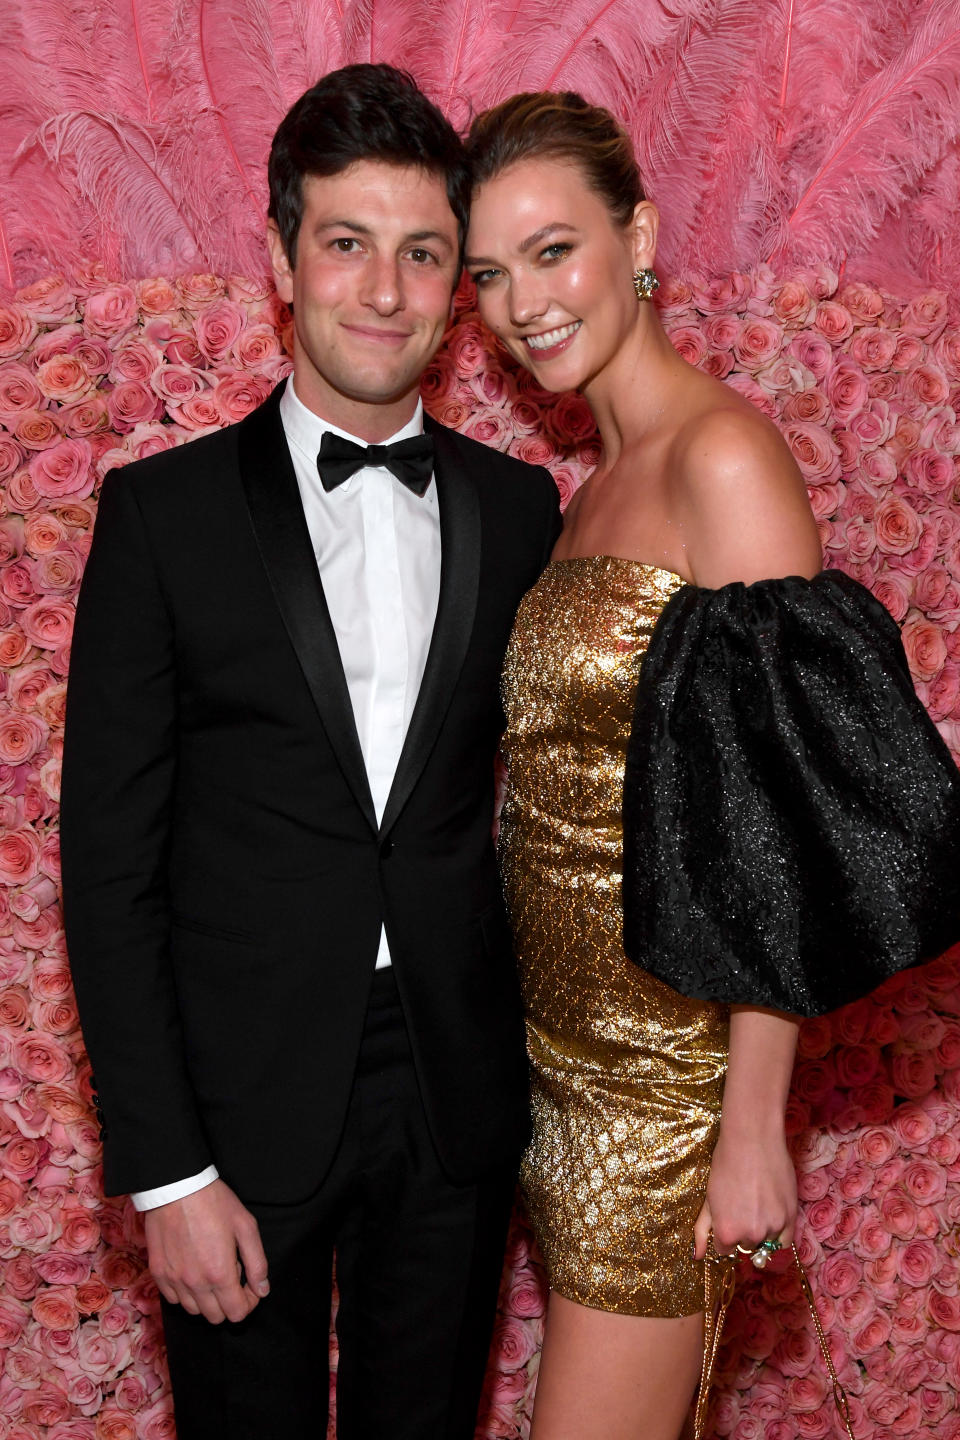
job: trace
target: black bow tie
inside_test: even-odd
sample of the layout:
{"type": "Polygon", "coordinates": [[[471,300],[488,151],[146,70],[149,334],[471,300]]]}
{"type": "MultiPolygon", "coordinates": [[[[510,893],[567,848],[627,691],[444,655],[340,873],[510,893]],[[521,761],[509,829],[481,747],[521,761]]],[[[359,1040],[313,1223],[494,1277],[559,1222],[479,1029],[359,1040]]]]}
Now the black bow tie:
{"type": "Polygon", "coordinates": [[[417,435],[386,445],[361,446],[330,431],[325,431],[322,437],[317,464],[322,485],[326,491],[331,491],[351,477],[357,470],[365,466],[383,466],[415,494],[422,497],[425,493],[433,472],[434,447],[432,436],[425,434],[417,435]]]}

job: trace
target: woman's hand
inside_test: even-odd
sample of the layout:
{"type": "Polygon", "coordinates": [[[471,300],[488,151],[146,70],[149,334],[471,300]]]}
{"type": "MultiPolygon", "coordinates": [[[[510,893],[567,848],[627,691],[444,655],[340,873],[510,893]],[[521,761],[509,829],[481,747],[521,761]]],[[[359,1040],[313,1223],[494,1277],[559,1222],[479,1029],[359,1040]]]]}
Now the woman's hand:
{"type": "Polygon", "coordinates": [[[779,1134],[731,1137],[721,1132],[712,1160],[706,1198],[695,1225],[696,1258],[704,1259],[709,1233],[713,1231],[715,1249],[720,1254],[732,1253],[738,1244],[755,1251],[765,1239],[777,1239],[787,1246],[793,1241],[797,1210],[797,1187],[795,1170],[787,1148],[782,1126],[779,1134]]]}
{"type": "Polygon", "coordinates": [[[705,1201],[697,1219],[694,1232],[696,1258],[704,1258],[711,1228],[717,1253],[732,1253],[738,1245],[756,1250],[765,1239],[792,1243],[797,1211],[797,1189],[795,1171],[786,1146],[784,1115],[795,1051],[798,1025],[794,1017],[756,1007],[732,1006],[730,1017],[730,1046],[718,1141],[713,1154],[705,1201]]]}

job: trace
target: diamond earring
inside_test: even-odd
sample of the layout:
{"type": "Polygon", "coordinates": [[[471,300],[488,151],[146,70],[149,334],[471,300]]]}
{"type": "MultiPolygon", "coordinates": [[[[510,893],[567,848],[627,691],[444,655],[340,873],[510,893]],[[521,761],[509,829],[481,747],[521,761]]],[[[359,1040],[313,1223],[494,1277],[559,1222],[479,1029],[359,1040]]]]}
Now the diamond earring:
{"type": "Polygon", "coordinates": [[[660,282],[654,270],[649,267],[635,270],[633,277],[633,281],[638,301],[647,301],[651,300],[656,290],[660,288],[660,282]]]}

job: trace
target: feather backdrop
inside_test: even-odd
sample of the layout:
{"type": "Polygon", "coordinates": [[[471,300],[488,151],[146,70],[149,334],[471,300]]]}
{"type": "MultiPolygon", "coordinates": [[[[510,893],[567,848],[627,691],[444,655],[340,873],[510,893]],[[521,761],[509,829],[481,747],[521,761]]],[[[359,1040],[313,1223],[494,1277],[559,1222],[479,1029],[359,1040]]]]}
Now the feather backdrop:
{"type": "Polygon", "coordinates": [[[474,111],[520,89],[574,88],[615,110],[632,132],[649,191],[665,213],[661,266],[669,274],[741,271],[769,261],[780,272],[817,259],[908,294],[932,284],[960,290],[960,257],[955,220],[960,200],[960,0],[590,0],[338,0],[45,0],[6,0],[6,31],[0,73],[0,283],[10,289],[53,271],[103,263],[108,273],[129,277],[194,270],[264,273],[265,159],[274,127],[297,94],[330,68],[353,61],[386,60],[406,67],[461,127],[474,111]]]}

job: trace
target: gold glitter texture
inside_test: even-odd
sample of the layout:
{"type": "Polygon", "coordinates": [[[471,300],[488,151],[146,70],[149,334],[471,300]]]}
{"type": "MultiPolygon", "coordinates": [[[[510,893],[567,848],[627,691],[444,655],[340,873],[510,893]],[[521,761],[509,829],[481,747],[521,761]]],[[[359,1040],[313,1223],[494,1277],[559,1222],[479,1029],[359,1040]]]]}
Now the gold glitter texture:
{"type": "Polygon", "coordinates": [[[703,1269],[688,1256],[693,1225],[702,1203],[718,1123],[728,1043],[728,1007],[685,998],[628,961],[622,949],[622,803],[624,764],[640,661],[664,604],[684,582],[672,572],[612,556],[553,561],[521,604],[506,660],[503,685],[507,727],[504,750],[510,780],[501,822],[500,852],[526,1004],[535,1132],[523,1164],[522,1183],[553,1289],[581,1304],[625,1314],[677,1317],[703,1308],[703,1269]]]}

